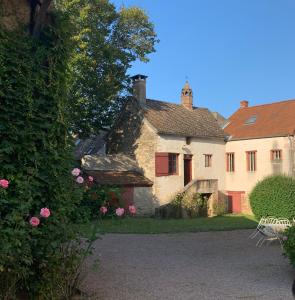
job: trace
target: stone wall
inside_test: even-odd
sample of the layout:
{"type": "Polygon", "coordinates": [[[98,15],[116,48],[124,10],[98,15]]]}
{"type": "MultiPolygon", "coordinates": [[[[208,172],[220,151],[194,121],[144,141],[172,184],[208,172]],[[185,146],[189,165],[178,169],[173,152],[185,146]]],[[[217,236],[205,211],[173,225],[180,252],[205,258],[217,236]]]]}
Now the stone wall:
{"type": "Polygon", "coordinates": [[[135,207],[136,205],[137,211],[137,215],[140,216],[150,216],[154,215],[154,205],[152,201],[153,197],[152,187],[135,187],[134,190],[134,194],[133,199],[135,207]]]}
{"type": "MultiPolygon", "coordinates": [[[[122,153],[134,157],[139,167],[140,172],[154,183],[155,177],[155,156],[157,140],[157,134],[148,122],[144,119],[144,115],[136,100],[130,99],[123,110],[123,112],[111,131],[107,139],[106,149],[108,154],[122,153]]],[[[158,206],[156,199],[153,195],[155,191],[154,185],[151,190],[153,192],[149,195],[150,199],[150,203],[147,205],[151,205],[154,207],[158,206]]]]}

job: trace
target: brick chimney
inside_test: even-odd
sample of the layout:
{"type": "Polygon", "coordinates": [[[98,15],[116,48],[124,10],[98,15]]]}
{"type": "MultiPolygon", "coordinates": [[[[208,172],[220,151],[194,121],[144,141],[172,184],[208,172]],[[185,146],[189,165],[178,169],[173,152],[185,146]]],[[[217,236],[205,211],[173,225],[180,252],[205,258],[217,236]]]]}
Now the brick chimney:
{"type": "Polygon", "coordinates": [[[146,78],[149,76],[147,76],[139,74],[132,77],[131,77],[133,84],[133,95],[137,100],[141,106],[145,106],[146,102],[146,78]]]}
{"type": "Polygon", "coordinates": [[[191,89],[189,84],[187,80],[181,92],[181,104],[186,108],[190,110],[194,109],[193,108],[193,96],[192,89],[191,89]]]}
{"type": "Polygon", "coordinates": [[[240,100],[240,108],[247,108],[249,104],[250,103],[246,100],[242,100],[241,102],[240,100]]]}

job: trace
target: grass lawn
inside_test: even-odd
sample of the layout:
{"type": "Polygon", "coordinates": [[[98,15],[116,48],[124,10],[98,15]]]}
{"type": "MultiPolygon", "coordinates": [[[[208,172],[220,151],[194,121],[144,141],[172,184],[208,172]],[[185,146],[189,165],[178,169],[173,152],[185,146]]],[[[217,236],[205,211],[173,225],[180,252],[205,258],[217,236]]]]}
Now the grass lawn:
{"type": "MultiPolygon", "coordinates": [[[[226,215],[222,216],[209,218],[176,219],[167,219],[145,218],[136,217],[134,218],[125,218],[121,220],[115,219],[103,219],[100,228],[100,233],[129,233],[148,234],[171,233],[192,232],[223,231],[241,229],[251,229],[256,227],[257,223],[254,217],[245,215],[226,215]]],[[[80,225],[79,227],[83,235],[89,236],[91,231],[92,223],[80,225]]]]}

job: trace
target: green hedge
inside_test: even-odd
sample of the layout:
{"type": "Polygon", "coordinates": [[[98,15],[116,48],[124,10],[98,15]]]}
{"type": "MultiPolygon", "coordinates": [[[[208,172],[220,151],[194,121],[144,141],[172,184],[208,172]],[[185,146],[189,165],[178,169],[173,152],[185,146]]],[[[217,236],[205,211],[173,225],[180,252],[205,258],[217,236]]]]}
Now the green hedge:
{"type": "Polygon", "coordinates": [[[258,219],[264,216],[268,216],[283,217],[291,219],[295,216],[295,179],[284,175],[274,175],[265,178],[256,185],[250,194],[250,202],[252,210],[254,214],[258,219]]]}
{"type": "Polygon", "coordinates": [[[294,268],[295,266],[295,227],[293,226],[286,230],[284,240],[283,246],[284,248],[284,253],[289,259],[294,268]]]}

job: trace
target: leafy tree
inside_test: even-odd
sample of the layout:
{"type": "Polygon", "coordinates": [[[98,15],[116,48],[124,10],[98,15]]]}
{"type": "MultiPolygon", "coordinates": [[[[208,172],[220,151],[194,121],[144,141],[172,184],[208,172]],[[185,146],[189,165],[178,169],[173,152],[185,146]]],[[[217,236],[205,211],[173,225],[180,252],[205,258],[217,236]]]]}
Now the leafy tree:
{"type": "Polygon", "coordinates": [[[64,0],[59,3],[59,8],[67,11],[72,18],[73,30],[72,34],[75,45],[75,51],[70,63],[72,74],[70,81],[70,92],[69,96],[71,105],[72,125],[72,131],[82,137],[97,133],[101,129],[110,125],[115,115],[121,107],[122,100],[119,96],[126,94],[130,85],[130,80],[126,73],[132,62],[138,59],[144,62],[148,61],[147,55],[154,52],[154,45],[157,41],[153,26],[144,11],[136,7],[116,9],[108,0],[64,0]]]}

